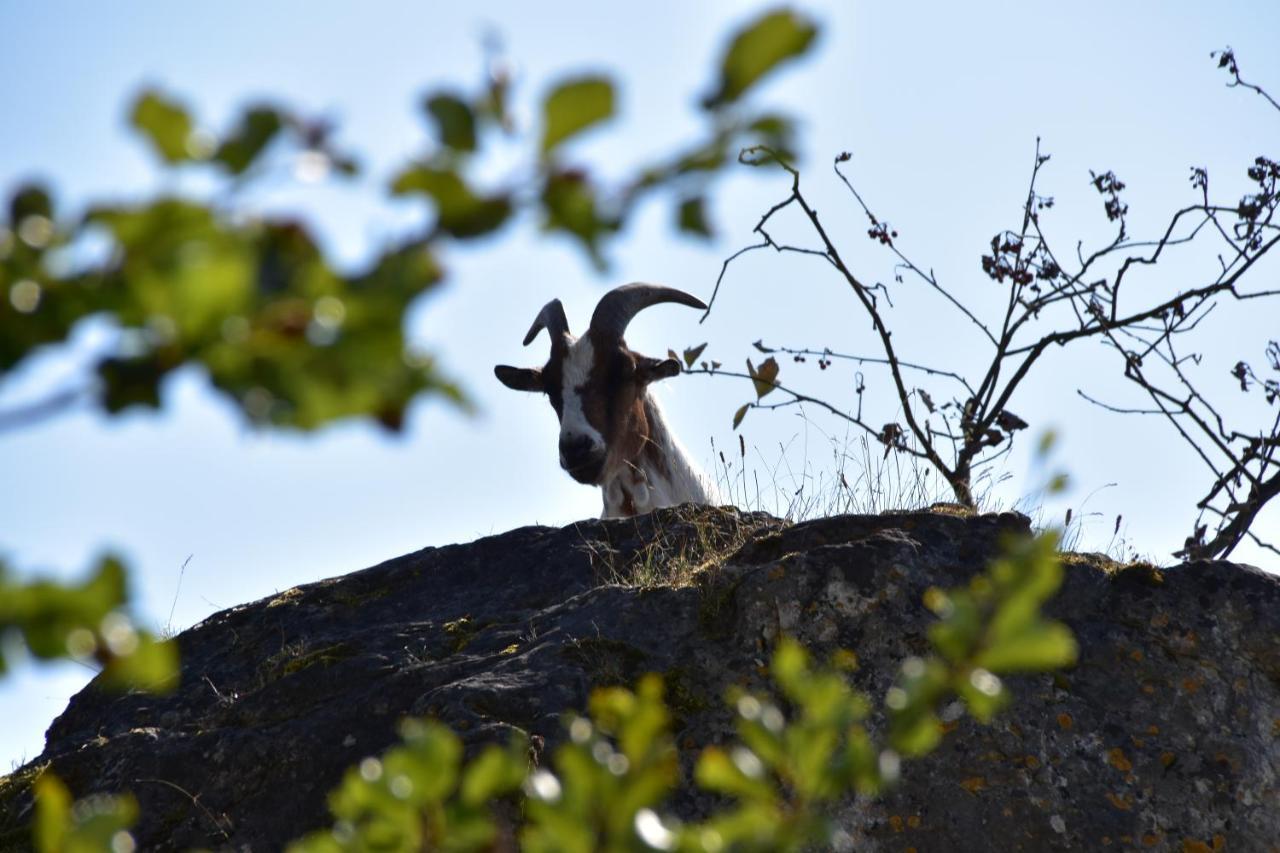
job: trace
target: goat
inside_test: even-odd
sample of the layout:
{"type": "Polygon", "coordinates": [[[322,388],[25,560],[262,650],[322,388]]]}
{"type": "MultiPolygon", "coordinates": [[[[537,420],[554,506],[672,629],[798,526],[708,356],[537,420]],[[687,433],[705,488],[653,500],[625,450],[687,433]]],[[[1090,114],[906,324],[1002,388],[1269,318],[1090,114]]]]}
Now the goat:
{"type": "Polygon", "coordinates": [[[551,338],[551,355],[542,369],[495,365],[495,376],[510,389],[547,394],[560,422],[559,465],[580,483],[599,486],[603,493],[603,517],[632,516],[684,502],[717,503],[715,489],[694,463],[666,424],[658,404],[647,390],[650,383],[680,374],[681,366],[674,358],[655,359],[630,350],[622,336],[628,324],[639,311],[659,303],[675,303],[705,309],[704,302],[680,290],[636,282],[617,287],[600,298],[587,331],[580,339],[570,334],[563,306],[557,298],[545,304],[522,342],[527,347],[544,328],[551,338]]]}

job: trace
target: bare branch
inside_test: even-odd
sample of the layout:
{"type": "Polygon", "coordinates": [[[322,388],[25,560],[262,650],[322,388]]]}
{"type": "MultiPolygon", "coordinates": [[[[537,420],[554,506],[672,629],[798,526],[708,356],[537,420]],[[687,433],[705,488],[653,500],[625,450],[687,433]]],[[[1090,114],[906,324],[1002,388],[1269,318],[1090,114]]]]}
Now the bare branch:
{"type": "MultiPolygon", "coordinates": [[[[994,345],[996,341],[990,330],[962,303],[938,283],[931,270],[928,274],[901,252],[891,236],[886,235],[882,237],[882,242],[899,258],[901,265],[909,269],[938,292],[980,329],[990,342],[994,345]]],[[[854,197],[875,228],[879,228],[882,224],[866,204],[852,184],[840,169],[840,164],[850,158],[846,153],[834,159],[833,170],[854,197]]]]}
{"type": "Polygon", "coordinates": [[[711,312],[724,277],[730,264],[739,257],[752,251],[769,247],[769,243],[766,241],[744,247],[735,252],[724,260],[710,298],[707,302],[707,307],[699,320],[699,324],[705,322],[711,312]]]}
{"type": "MultiPolygon", "coordinates": [[[[857,416],[851,416],[822,401],[784,388],[786,401],[749,403],[755,408],[781,408],[808,402],[827,409],[874,436],[889,449],[905,449],[908,432],[915,445],[908,451],[930,463],[946,479],[961,502],[972,506],[974,474],[1010,451],[1016,431],[1028,425],[1006,407],[1048,349],[1100,338],[1123,358],[1123,374],[1151,400],[1150,408],[1105,403],[1079,388],[1079,396],[1110,412],[1162,416],[1213,473],[1213,482],[1199,509],[1222,516],[1217,530],[1205,541],[1206,527],[1198,525],[1185,550],[1189,555],[1226,554],[1248,535],[1258,512],[1280,489],[1280,414],[1269,435],[1232,429],[1191,379],[1201,355],[1183,343],[1221,303],[1280,298],[1280,288],[1258,289],[1244,278],[1280,241],[1280,162],[1258,156],[1247,172],[1257,189],[1234,205],[1211,202],[1207,171],[1193,167],[1190,180],[1201,201],[1175,210],[1155,238],[1131,238],[1127,232],[1123,182],[1112,172],[1090,173],[1109,220],[1118,223],[1113,239],[1088,253],[1078,241],[1072,271],[1058,258],[1040,221],[1054,201],[1037,189],[1046,162],[1038,138],[1018,228],[998,231],[981,263],[988,277],[1009,289],[998,324],[985,320],[898,247],[898,233],[872,211],[842,167],[851,155],[836,156],[832,169],[870,222],[869,237],[887,247],[894,257],[895,281],[910,271],[981,331],[992,351],[976,387],[960,372],[901,359],[880,300],[893,307],[887,285],[870,285],[850,268],[801,189],[800,172],[768,148],[745,149],[738,159],[746,164],[777,164],[791,176],[790,195],[766,211],[753,229],[762,240],[727,258],[716,281],[715,298],[729,263],[759,247],[820,258],[839,272],[876,332],[882,355],[848,355],[824,349],[782,347],[776,350],[800,359],[815,356],[824,370],[834,359],[887,367],[906,428],[894,421],[877,430],[862,414],[863,384],[859,381],[857,416]],[[1141,268],[1154,268],[1194,246],[1215,251],[1220,269],[1195,286],[1169,293],[1126,286],[1141,268]],[[775,214],[795,206],[818,237],[820,248],[779,241],[769,230],[775,214]],[[906,385],[906,370],[958,382],[969,396],[936,407],[925,390],[906,385]],[[943,461],[940,450],[950,444],[951,462],[943,461]],[[1134,305],[1131,291],[1147,302],[1134,305]]],[[[1250,383],[1265,387],[1268,403],[1280,399],[1280,382],[1259,379],[1243,361],[1233,371],[1246,391],[1250,383]]],[[[1229,49],[1221,59],[1238,85],[1254,90],[1280,109],[1275,99],[1242,78],[1229,49]]],[[[1280,372],[1280,354],[1270,358],[1280,372]]]]}
{"type": "Polygon", "coordinates": [[[1229,46],[1220,51],[1211,52],[1210,56],[1219,59],[1219,67],[1227,69],[1234,79],[1226,85],[1230,88],[1241,87],[1249,89],[1262,96],[1276,109],[1280,111],[1280,104],[1260,87],[1244,80],[1239,73],[1238,63],[1232,50],[1229,46]]]}
{"type": "MultiPolygon", "coordinates": [[[[845,354],[839,353],[829,349],[817,350],[805,348],[795,348],[780,346],[771,350],[794,356],[810,356],[852,361],[858,363],[888,365],[888,360],[883,358],[845,354]]],[[[920,371],[927,374],[951,379],[961,384],[972,394],[972,389],[965,378],[961,375],[953,372],[930,367],[912,362],[899,361],[899,365],[904,368],[920,371]]]]}
{"type": "Polygon", "coordinates": [[[1144,414],[1161,415],[1166,414],[1162,409],[1145,409],[1122,407],[1103,402],[1091,396],[1079,389],[1076,390],[1077,395],[1094,405],[1114,413],[1127,414],[1144,414]]]}

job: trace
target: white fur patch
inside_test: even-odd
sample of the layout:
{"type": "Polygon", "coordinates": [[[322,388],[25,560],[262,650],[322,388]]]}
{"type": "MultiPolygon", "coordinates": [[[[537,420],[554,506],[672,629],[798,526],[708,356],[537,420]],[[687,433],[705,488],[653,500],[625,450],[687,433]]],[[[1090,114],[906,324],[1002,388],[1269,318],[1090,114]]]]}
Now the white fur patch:
{"type": "Polygon", "coordinates": [[[605,447],[604,436],[586,419],[580,390],[587,382],[594,365],[594,352],[589,336],[584,336],[573,343],[564,358],[562,366],[562,395],[561,438],[569,436],[586,436],[598,447],[605,447]]]}

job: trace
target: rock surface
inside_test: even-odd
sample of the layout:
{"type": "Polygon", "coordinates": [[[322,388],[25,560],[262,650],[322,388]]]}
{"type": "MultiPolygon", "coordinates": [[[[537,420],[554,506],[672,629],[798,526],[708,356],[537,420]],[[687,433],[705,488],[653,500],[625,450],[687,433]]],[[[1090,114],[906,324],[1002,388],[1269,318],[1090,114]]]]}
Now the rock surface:
{"type": "MultiPolygon", "coordinates": [[[[925,589],[961,585],[991,557],[1002,534],[1027,530],[1026,518],[1011,514],[967,518],[928,512],[830,518],[789,526],[768,516],[681,507],[638,519],[583,522],[560,529],[528,527],[475,542],[423,551],[216,614],[181,635],[182,686],[170,696],[108,695],[87,687],[50,727],[44,754],[0,784],[0,849],[25,849],[31,810],[29,786],[35,770],[48,764],[76,793],[134,791],[143,816],[135,831],[140,850],[229,849],[268,851],[326,821],[325,795],[348,766],[395,743],[395,723],[404,715],[435,715],[475,744],[504,738],[512,725],[544,739],[548,750],[562,737],[560,714],[583,706],[592,685],[630,682],[648,670],[664,673],[682,747],[728,740],[732,725],[721,698],[729,683],[759,684],[761,665],[779,632],[796,636],[822,656],[838,647],[856,649],[862,664],[853,680],[874,699],[882,697],[903,657],[927,651],[925,589]]],[[[1014,704],[988,727],[963,717],[932,756],[905,765],[899,785],[879,800],[849,799],[837,816],[860,849],[933,851],[1154,849],[1187,850],[1280,850],[1280,578],[1227,562],[1122,568],[1101,557],[1069,555],[1064,589],[1046,610],[1073,629],[1081,646],[1078,666],[1056,674],[1013,679],[1014,704]]],[[[694,816],[710,806],[704,795],[685,789],[672,808],[694,816]]],[[[685,748],[686,772],[697,750],[685,748]]]]}

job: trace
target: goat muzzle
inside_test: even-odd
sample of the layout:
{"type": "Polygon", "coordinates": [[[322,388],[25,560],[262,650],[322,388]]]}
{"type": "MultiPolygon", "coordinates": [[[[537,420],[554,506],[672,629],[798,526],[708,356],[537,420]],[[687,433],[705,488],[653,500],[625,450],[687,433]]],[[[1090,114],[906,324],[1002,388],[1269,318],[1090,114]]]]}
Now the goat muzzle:
{"type": "Polygon", "coordinates": [[[574,479],[583,484],[594,484],[598,482],[603,472],[607,451],[589,438],[585,436],[576,436],[572,438],[562,438],[559,444],[560,465],[574,479]]]}

